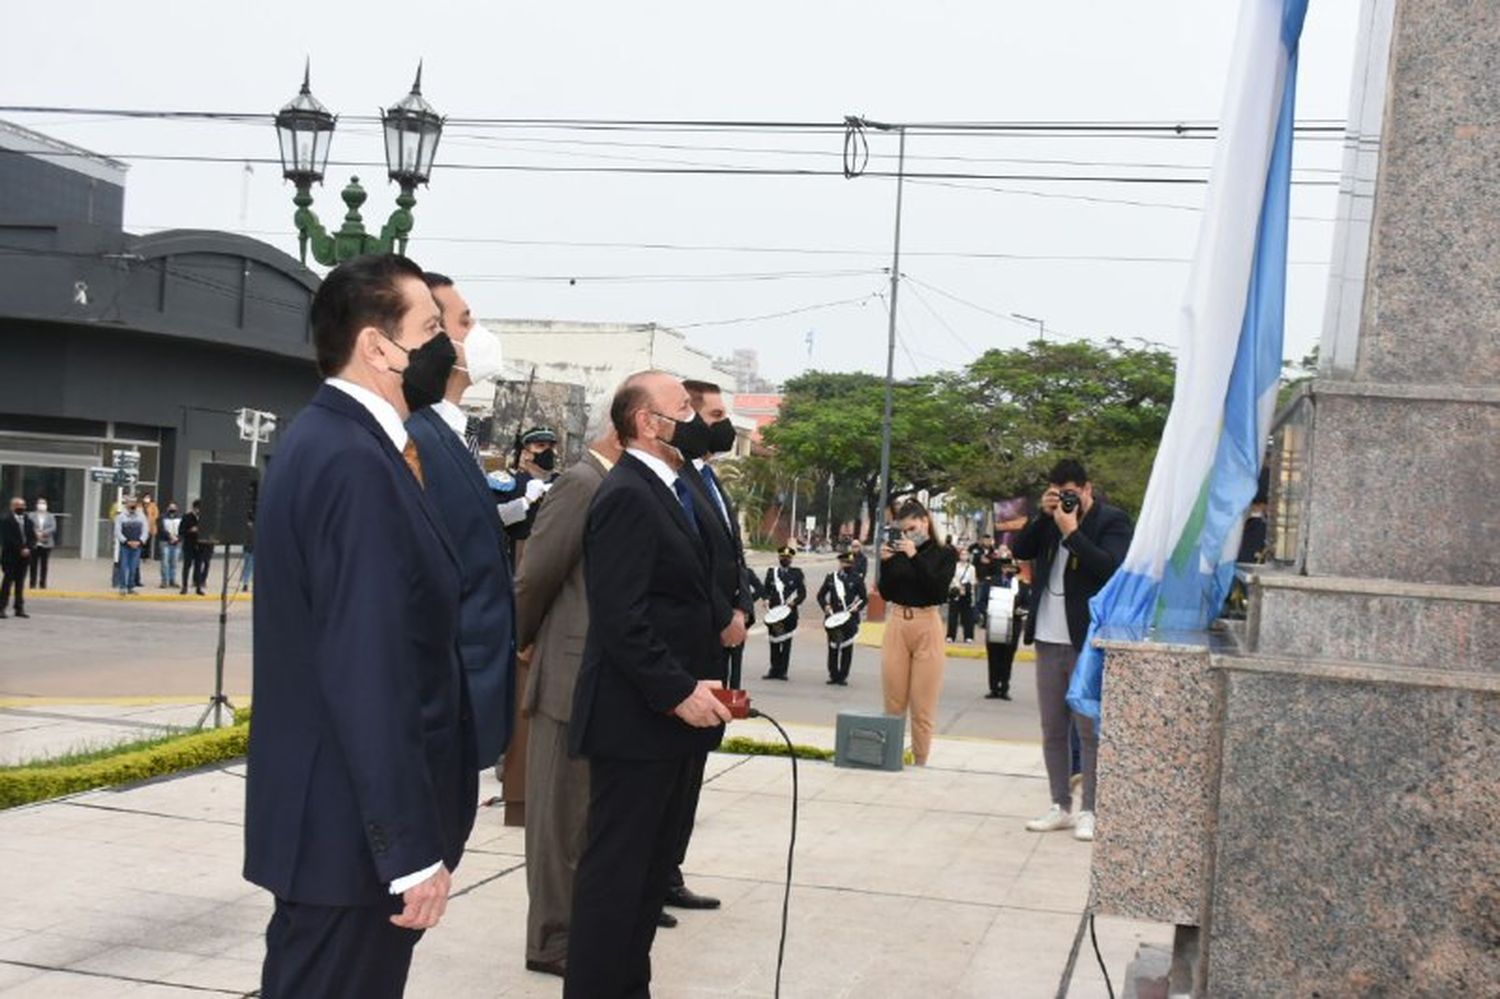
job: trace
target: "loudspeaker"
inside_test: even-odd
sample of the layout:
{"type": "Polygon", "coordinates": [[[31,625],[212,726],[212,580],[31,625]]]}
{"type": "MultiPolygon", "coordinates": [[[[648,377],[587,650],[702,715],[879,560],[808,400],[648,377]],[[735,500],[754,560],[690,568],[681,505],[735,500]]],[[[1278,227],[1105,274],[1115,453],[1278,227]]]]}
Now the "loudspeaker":
{"type": "Polygon", "coordinates": [[[251,542],[251,531],[258,491],[258,470],[250,466],[218,463],[205,463],[202,467],[200,525],[199,543],[242,545],[251,542]]]}

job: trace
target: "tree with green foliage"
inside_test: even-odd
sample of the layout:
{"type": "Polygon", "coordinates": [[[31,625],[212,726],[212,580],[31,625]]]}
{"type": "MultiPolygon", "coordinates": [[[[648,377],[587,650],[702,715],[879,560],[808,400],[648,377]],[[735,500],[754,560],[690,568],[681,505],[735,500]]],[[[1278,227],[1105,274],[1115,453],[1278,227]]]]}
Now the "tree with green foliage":
{"type": "Polygon", "coordinates": [[[1077,457],[1085,463],[1093,480],[1119,505],[1134,513],[1139,509],[1172,397],[1176,361],[1168,351],[1150,343],[1134,348],[1112,338],[1103,343],[1034,341],[1024,348],[986,351],[957,376],[954,388],[977,425],[976,437],[954,484],[968,497],[996,499],[1037,493],[1050,467],[1062,457],[1077,457]]]}
{"type": "MultiPolygon", "coordinates": [[[[878,505],[881,434],[884,399],[883,380],[872,374],[812,371],[786,382],[778,420],[766,428],[762,436],[788,474],[824,478],[831,473],[845,488],[854,483],[863,502],[866,524],[872,522],[878,505]]],[[[969,418],[964,402],[947,379],[917,379],[894,386],[891,459],[892,493],[924,488],[938,493],[952,485],[969,449],[968,438],[959,430],[969,418]]]]}

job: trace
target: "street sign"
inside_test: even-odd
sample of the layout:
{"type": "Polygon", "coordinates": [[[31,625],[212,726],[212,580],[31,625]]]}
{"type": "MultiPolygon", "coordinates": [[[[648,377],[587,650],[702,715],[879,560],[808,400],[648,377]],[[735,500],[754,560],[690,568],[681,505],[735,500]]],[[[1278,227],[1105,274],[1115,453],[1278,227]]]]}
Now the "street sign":
{"type": "Polygon", "coordinates": [[[113,467],[91,467],[89,470],[89,476],[92,481],[101,483],[120,484],[119,475],[121,470],[113,467]]]}

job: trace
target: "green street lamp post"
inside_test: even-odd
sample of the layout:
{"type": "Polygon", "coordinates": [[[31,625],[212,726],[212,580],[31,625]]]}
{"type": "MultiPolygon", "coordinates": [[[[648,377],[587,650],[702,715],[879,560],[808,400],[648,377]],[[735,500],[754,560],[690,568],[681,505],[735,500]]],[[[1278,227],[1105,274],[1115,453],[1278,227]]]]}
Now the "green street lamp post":
{"type": "Polygon", "coordinates": [[[381,113],[389,178],[401,187],[394,210],[378,235],[367,232],[360,210],[368,196],[356,177],[340,192],[347,209],[341,228],[330,235],[312,209],[311,184],[323,181],[337,118],[310,93],[310,64],[298,95],[278,112],[275,119],[284,178],[296,185],[294,223],[297,227],[301,260],[306,265],[309,246],[316,261],[330,267],[362,254],[397,252],[404,254],[413,225],[416,186],[428,183],[445,119],[421,96],[421,64],[409,95],[381,113]]]}

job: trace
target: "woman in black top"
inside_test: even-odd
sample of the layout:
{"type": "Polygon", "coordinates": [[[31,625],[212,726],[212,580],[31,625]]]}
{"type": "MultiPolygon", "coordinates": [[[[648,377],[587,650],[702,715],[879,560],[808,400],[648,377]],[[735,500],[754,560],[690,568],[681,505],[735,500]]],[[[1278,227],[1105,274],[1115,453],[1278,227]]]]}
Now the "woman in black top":
{"type": "Polygon", "coordinates": [[[880,549],[881,569],[878,589],[887,604],[882,651],[882,678],[886,713],[905,715],[910,710],[913,755],[917,765],[926,765],[942,682],[945,654],[945,630],[939,608],[945,604],[956,564],[956,554],[935,539],[930,515],[920,502],[908,499],[901,504],[895,515],[903,536],[893,544],[882,544],[880,549]]]}

